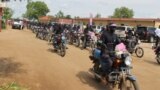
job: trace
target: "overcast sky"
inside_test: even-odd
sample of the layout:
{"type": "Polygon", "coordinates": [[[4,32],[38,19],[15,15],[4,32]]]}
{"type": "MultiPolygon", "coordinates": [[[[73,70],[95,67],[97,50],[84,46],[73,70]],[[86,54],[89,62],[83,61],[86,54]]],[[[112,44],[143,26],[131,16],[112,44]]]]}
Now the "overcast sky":
{"type": "MultiPolygon", "coordinates": [[[[135,14],[135,16],[133,17],[140,18],[160,18],[160,0],[37,0],[38,1],[44,1],[48,6],[50,10],[49,16],[50,15],[54,15],[60,10],[62,10],[65,14],[69,14],[72,16],[89,17],[89,13],[91,13],[94,15],[97,13],[99,13],[103,16],[101,17],[106,17],[113,14],[115,8],[123,6],[125,6],[134,10],[135,14]]],[[[12,1],[8,3],[7,6],[8,6],[14,10],[14,17],[20,17],[26,10],[26,6],[27,0],[25,0],[21,2],[17,0],[15,3],[14,0],[9,0],[12,1]]],[[[37,1],[36,0],[32,0],[35,1],[37,1]]]]}

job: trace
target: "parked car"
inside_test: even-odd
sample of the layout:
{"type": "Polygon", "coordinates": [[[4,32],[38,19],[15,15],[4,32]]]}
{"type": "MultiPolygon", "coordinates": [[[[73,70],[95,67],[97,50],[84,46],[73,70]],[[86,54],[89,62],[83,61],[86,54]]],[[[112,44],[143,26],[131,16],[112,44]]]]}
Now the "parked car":
{"type": "Polygon", "coordinates": [[[94,30],[96,33],[100,33],[102,29],[103,26],[92,26],[94,30]]]}
{"type": "Polygon", "coordinates": [[[155,40],[155,35],[156,37],[155,32],[156,28],[154,27],[138,26],[135,33],[137,34],[140,40],[146,40],[151,43],[153,43],[155,40]]]}
{"type": "Polygon", "coordinates": [[[117,26],[115,32],[116,35],[121,38],[125,38],[127,35],[128,30],[133,30],[133,27],[129,26],[117,26]]]}
{"type": "Polygon", "coordinates": [[[22,30],[24,28],[23,21],[21,20],[13,20],[12,25],[12,29],[18,29],[22,30]]]}

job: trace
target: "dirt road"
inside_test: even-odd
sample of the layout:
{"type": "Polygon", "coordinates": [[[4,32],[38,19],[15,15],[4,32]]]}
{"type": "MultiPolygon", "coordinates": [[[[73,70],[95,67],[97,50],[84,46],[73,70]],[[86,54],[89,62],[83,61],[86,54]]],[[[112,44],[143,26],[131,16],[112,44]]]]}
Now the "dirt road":
{"type": "MultiPolygon", "coordinates": [[[[0,84],[1,84],[14,81],[19,83],[24,86],[26,86],[30,88],[30,90],[106,90],[104,86],[102,84],[95,82],[91,74],[88,73],[88,69],[92,66],[92,64],[88,57],[90,53],[86,50],[80,50],[80,49],[73,46],[68,46],[69,48],[67,51],[67,55],[63,58],[56,54],[57,53],[52,52],[52,46],[50,45],[45,41],[40,40],[35,38],[35,36],[31,31],[27,30],[22,31],[16,30],[5,30],[7,31],[0,32],[0,84]]],[[[134,63],[133,73],[137,78],[141,90],[160,90],[160,74],[159,69],[160,71],[160,65],[158,65],[154,59],[154,54],[149,44],[143,44],[143,46],[145,50],[145,54],[144,58],[140,59],[140,60],[133,55],[133,60],[134,58],[133,65],[134,63]]]]}

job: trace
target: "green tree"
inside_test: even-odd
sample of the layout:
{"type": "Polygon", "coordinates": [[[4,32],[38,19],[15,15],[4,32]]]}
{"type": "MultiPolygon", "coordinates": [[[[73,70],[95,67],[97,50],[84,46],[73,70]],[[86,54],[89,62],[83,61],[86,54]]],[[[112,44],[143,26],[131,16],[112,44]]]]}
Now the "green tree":
{"type": "Polygon", "coordinates": [[[121,8],[116,8],[112,17],[115,18],[132,18],[134,15],[134,11],[133,10],[126,7],[119,7],[121,8]]]}
{"type": "Polygon", "coordinates": [[[55,15],[56,17],[57,18],[65,18],[64,14],[61,10],[55,15]]]}
{"type": "Polygon", "coordinates": [[[11,18],[13,14],[13,10],[10,8],[4,8],[3,11],[3,19],[8,20],[6,19],[11,19],[11,18]]]}
{"type": "Polygon", "coordinates": [[[46,16],[46,14],[50,11],[48,7],[44,2],[40,1],[35,1],[37,2],[29,2],[26,7],[27,9],[27,10],[25,14],[23,14],[23,16],[28,18],[31,19],[38,19],[38,17],[42,16],[46,16]]]}
{"type": "Polygon", "coordinates": [[[22,14],[22,16],[23,18],[27,18],[27,15],[26,14],[22,14]]]}
{"type": "Polygon", "coordinates": [[[97,13],[95,17],[96,18],[101,18],[101,14],[97,13]]]}
{"type": "Polygon", "coordinates": [[[72,18],[71,15],[66,15],[65,18],[67,19],[71,19],[72,18]]]}

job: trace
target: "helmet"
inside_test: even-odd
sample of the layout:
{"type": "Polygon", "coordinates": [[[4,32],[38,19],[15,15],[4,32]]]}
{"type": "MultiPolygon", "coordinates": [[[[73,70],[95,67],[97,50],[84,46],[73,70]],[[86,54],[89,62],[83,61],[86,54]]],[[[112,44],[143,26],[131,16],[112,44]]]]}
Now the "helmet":
{"type": "Polygon", "coordinates": [[[111,33],[114,33],[117,26],[116,24],[112,23],[108,25],[110,26],[108,28],[111,33]]]}
{"type": "Polygon", "coordinates": [[[116,28],[118,26],[116,24],[112,23],[110,23],[109,26],[109,28],[116,28]]]}

